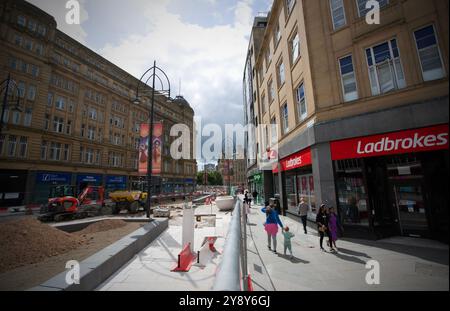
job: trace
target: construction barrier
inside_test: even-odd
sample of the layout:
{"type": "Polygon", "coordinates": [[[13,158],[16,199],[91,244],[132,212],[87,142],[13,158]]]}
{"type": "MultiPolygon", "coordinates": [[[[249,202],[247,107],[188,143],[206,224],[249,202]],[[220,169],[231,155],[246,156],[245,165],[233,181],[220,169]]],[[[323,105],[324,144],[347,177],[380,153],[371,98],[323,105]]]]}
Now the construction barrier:
{"type": "Polygon", "coordinates": [[[247,278],[247,285],[248,291],[253,291],[253,288],[252,281],[250,273],[247,278]]]}
{"type": "Polygon", "coordinates": [[[193,264],[195,259],[195,255],[194,254],[191,250],[191,244],[189,243],[185,245],[185,246],[178,256],[178,261],[177,266],[173,269],[170,271],[175,272],[188,272],[193,264]]]}
{"type": "Polygon", "coordinates": [[[217,251],[214,246],[214,244],[217,239],[217,237],[206,237],[205,242],[197,253],[197,263],[201,266],[206,266],[206,265],[214,256],[217,251]]]}

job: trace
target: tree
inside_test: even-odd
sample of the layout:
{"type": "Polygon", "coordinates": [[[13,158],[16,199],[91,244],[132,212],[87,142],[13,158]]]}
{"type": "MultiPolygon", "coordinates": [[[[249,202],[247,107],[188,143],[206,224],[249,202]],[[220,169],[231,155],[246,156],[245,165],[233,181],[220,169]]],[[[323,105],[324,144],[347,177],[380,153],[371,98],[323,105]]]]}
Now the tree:
{"type": "MultiPolygon", "coordinates": [[[[208,172],[208,185],[214,185],[212,186],[219,185],[223,185],[223,180],[222,175],[218,172],[214,171],[212,172],[208,172]]],[[[197,184],[200,185],[204,185],[205,183],[205,172],[203,171],[201,171],[197,173],[197,184]]]]}

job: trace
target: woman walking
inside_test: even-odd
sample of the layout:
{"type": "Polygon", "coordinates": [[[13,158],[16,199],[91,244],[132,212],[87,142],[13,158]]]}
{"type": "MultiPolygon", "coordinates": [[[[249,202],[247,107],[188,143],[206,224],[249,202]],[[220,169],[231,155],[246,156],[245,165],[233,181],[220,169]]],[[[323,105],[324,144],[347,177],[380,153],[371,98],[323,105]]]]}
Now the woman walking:
{"type": "Polygon", "coordinates": [[[325,204],[321,204],[319,211],[316,217],[316,222],[318,227],[318,231],[320,238],[320,248],[322,251],[326,251],[323,247],[323,241],[324,237],[327,232],[328,222],[326,211],[325,204]]]}
{"type": "Polygon", "coordinates": [[[277,245],[277,240],[278,226],[283,229],[283,225],[276,210],[268,203],[270,202],[266,202],[265,205],[266,207],[262,208],[261,211],[266,214],[266,221],[264,224],[265,230],[267,234],[268,242],[268,249],[274,251],[272,252],[277,253],[276,249],[277,245]],[[271,239],[273,244],[273,249],[271,246],[271,239]]]}
{"type": "Polygon", "coordinates": [[[338,240],[338,218],[333,207],[330,207],[329,210],[328,221],[328,225],[330,242],[329,242],[331,250],[333,250],[333,246],[334,246],[334,250],[338,251],[336,244],[337,238],[338,240]]]}

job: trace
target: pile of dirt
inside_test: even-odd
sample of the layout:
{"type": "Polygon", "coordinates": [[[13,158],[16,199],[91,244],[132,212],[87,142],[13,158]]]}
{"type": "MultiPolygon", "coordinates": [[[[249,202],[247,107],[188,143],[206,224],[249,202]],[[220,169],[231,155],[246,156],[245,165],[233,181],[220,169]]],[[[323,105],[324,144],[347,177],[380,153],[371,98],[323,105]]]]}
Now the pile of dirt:
{"type": "Polygon", "coordinates": [[[123,227],[127,225],[127,224],[124,220],[116,219],[110,219],[106,220],[103,220],[92,224],[88,226],[84,229],[75,233],[78,235],[82,235],[91,234],[99,232],[106,231],[123,227]]]}
{"type": "Polygon", "coordinates": [[[0,273],[18,267],[39,262],[49,257],[60,255],[77,248],[85,243],[85,239],[79,236],[70,234],[42,223],[31,217],[21,219],[0,224],[0,273]]]}

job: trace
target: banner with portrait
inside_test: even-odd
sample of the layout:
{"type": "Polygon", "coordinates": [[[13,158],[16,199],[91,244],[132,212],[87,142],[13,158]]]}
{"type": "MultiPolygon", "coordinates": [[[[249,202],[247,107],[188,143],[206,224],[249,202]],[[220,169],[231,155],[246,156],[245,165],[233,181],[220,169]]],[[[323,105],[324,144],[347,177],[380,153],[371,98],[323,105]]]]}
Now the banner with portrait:
{"type": "MultiPolygon", "coordinates": [[[[162,123],[155,123],[153,127],[152,151],[152,175],[161,175],[162,159],[162,132],[163,130],[162,123]]],[[[141,124],[140,129],[139,156],[139,174],[143,175],[147,175],[147,170],[149,154],[149,136],[150,136],[148,124],[141,124]]]]}

